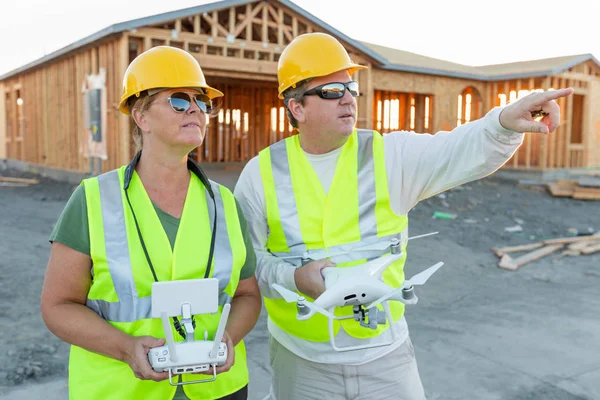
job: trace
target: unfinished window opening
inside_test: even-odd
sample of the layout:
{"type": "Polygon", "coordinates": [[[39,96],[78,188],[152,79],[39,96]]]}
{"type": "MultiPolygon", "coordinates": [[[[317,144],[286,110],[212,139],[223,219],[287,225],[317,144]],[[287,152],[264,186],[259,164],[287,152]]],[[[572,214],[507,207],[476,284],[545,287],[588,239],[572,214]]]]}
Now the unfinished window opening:
{"type": "Polygon", "coordinates": [[[207,54],[211,55],[215,55],[222,56],[223,54],[223,49],[222,47],[214,46],[207,46],[207,54]]]}
{"type": "Polygon", "coordinates": [[[271,129],[270,136],[270,142],[274,143],[286,137],[286,129],[288,133],[293,131],[293,128],[289,122],[290,121],[286,122],[286,113],[284,107],[271,107],[270,124],[271,129]]]}
{"type": "Polygon", "coordinates": [[[281,56],[282,55],[278,53],[274,53],[273,57],[273,61],[278,62],[281,56]]]}
{"type": "Polygon", "coordinates": [[[262,31],[261,26],[260,24],[252,23],[252,36],[251,40],[254,41],[258,42],[262,42],[262,31]]]}
{"type": "Polygon", "coordinates": [[[298,27],[298,35],[300,35],[304,34],[308,32],[308,28],[306,24],[302,22],[298,21],[297,25],[298,27]]]}
{"type": "Polygon", "coordinates": [[[128,53],[129,63],[131,63],[143,50],[143,38],[131,37],[129,39],[128,53]]]}
{"type": "Polygon", "coordinates": [[[268,27],[268,32],[267,30],[268,36],[268,41],[271,43],[278,43],[278,29],[273,27],[268,27]]]}
{"type": "Polygon", "coordinates": [[[243,127],[244,137],[246,137],[249,130],[249,113],[247,112],[246,111],[243,115],[243,127]]]}
{"type": "MultiPolygon", "coordinates": [[[[246,6],[240,6],[235,9],[236,21],[235,26],[236,24],[236,28],[240,25],[245,22],[246,18],[246,6]]],[[[246,30],[245,28],[240,31],[236,38],[244,41],[248,39],[246,34],[246,30]]]]}
{"type": "Polygon", "coordinates": [[[181,21],[181,32],[195,33],[194,32],[194,18],[195,17],[192,16],[184,18],[181,21]]]}
{"type": "Polygon", "coordinates": [[[174,47],[181,49],[184,49],[184,43],[179,41],[170,41],[169,44],[169,46],[174,47]]]}
{"type": "Polygon", "coordinates": [[[151,46],[153,47],[165,45],[165,40],[159,39],[152,39],[151,42],[151,46]]]}
{"type": "Polygon", "coordinates": [[[6,138],[7,142],[11,142],[12,138],[15,134],[13,131],[14,125],[12,120],[13,108],[16,106],[13,103],[12,97],[10,92],[6,92],[5,99],[5,110],[6,132],[6,138]]]}
{"type": "Polygon", "coordinates": [[[200,32],[202,35],[206,35],[211,36],[212,34],[212,29],[211,25],[205,20],[206,19],[200,18],[200,32]]]}
{"type": "Polygon", "coordinates": [[[288,26],[292,26],[293,22],[293,17],[290,15],[286,13],[284,13],[283,20],[284,25],[288,26]]]}
{"type": "Polygon", "coordinates": [[[258,55],[258,59],[260,60],[269,61],[271,58],[271,53],[267,52],[259,52],[258,55]]]}
{"type": "Polygon", "coordinates": [[[507,98],[506,94],[498,94],[498,100],[497,105],[502,107],[506,106],[507,102],[507,98]]]}
{"type": "Polygon", "coordinates": [[[410,102],[410,120],[409,127],[411,131],[414,131],[415,129],[415,120],[416,114],[415,109],[416,111],[415,102],[415,98],[413,97],[411,97],[410,102]]]}
{"type": "Polygon", "coordinates": [[[203,51],[203,45],[201,44],[192,43],[188,43],[188,50],[189,52],[198,53],[202,53],[203,51]]]}
{"type": "Polygon", "coordinates": [[[432,96],[424,94],[417,94],[397,92],[382,91],[376,90],[374,94],[373,121],[372,127],[381,133],[386,133],[399,130],[410,130],[422,133],[426,133],[431,132],[432,126],[431,119],[433,118],[432,105],[432,96]]]}
{"type": "Polygon", "coordinates": [[[240,49],[232,48],[227,48],[227,57],[231,57],[240,58],[241,54],[241,50],[240,49]]]}
{"type": "Polygon", "coordinates": [[[430,99],[428,95],[425,99],[425,104],[424,127],[427,132],[429,129],[430,121],[429,117],[430,109],[430,99]]]}
{"type": "Polygon", "coordinates": [[[230,13],[229,9],[225,9],[218,12],[218,23],[228,31],[229,29],[230,13]]]}
{"type": "Polygon", "coordinates": [[[247,59],[252,59],[252,60],[256,59],[256,52],[253,50],[244,50],[243,53],[244,58],[247,59]]]}
{"type": "MultiPolygon", "coordinates": [[[[476,89],[472,87],[465,88],[462,93],[457,96],[457,126],[464,124],[477,119],[481,117],[481,97],[476,89]]],[[[515,98],[517,93],[513,91],[515,98]]]]}
{"type": "Polygon", "coordinates": [[[24,99],[21,96],[21,91],[17,89],[16,94],[16,99],[17,123],[18,128],[16,133],[17,133],[16,137],[21,139],[23,136],[24,127],[23,110],[24,99]]]}

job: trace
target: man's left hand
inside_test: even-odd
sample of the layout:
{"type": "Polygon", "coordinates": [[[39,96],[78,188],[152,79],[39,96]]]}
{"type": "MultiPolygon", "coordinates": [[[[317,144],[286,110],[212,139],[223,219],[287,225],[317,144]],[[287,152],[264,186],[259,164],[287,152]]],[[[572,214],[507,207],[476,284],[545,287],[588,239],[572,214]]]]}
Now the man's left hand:
{"type": "Polygon", "coordinates": [[[529,132],[546,134],[555,130],[560,125],[560,108],[555,100],[572,94],[574,90],[570,88],[549,91],[532,93],[505,107],[500,114],[500,124],[506,129],[520,133],[529,132]],[[538,122],[533,115],[538,114],[544,115],[538,122]]]}

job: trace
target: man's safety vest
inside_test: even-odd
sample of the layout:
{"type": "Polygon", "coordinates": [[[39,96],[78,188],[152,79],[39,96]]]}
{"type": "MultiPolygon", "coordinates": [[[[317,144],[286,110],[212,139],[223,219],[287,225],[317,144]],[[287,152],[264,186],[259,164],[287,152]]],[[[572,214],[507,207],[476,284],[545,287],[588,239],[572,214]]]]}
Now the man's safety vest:
{"type": "MultiPolygon", "coordinates": [[[[318,177],[301,148],[298,135],[294,135],[259,152],[259,163],[265,193],[268,228],[267,249],[278,257],[302,256],[307,251],[323,250],[333,253],[346,251],[395,238],[400,240],[403,256],[384,271],[382,276],[385,283],[395,288],[400,286],[404,280],[408,220],[407,216],[398,216],[391,210],[384,158],[383,137],[377,132],[369,130],[355,130],[342,148],[329,192],[325,193],[318,177]]],[[[265,305],[271,320],[280,328],[290,334],[308,341],[324,342],[329,340],[328,318],[318,313],[306,320],[298,320],[296,304],[280,299],[265,298],[265,305]]],[[[389,327],[389,322],[374,330],[363,327],[353,319],[334,320],[334,336],[338,333],[341,324],[347,333],[356,338],[369,338],[379,335],[389,327]]],[[[337,267],[346,267],[365,262],[365,255],[349,253],[349,262],[337,263],[337,267]]],[[[404,304],[394,301],[390,305],[394,321],[400,319],[404,311],[404,304]]],[[[335,315],[352,315],[352,306],[336,307],[335,315]]]]}
{"type": "MultiPolygon", "coordinates": [[[[126,166],[84,181],[88,217],[93,278],[86,305],[113,326],[129,335],[138,336],[150,335],[159,338],[165,337],[160,318],[151,318],[151,288],[155,280],[141,244],[132,213],[127,202],[123,188],[126,166]]],[[[215,208],[208,192],[196,174],[192,174],[173,250],[150,199],[139,177],[134,172],[127,190],[150,259],[159,282],[177,280],[204,278],[210,247],[215,208]]],[[[152,399],[161,400],[173,398],[176,388],[167,381],[138,380],[127,363],[91,352],[72,345],[69,366],[69,390],[71,399],[152,399]]],[[[226,188],[210,182],[216,203],[217,218],[214,254],[210,277],[219,279],[219,313],[195,315],[195,340],[204,340],[204,332],[208,330],[208,338],[214,337],[223,306],[234,294],[238,285],[240,272],[247,256],[233,194],[226,188]]],[[[235,363],[229,371],[218,375],[214,382],[184,385],[184,391],[189,398],[204,400],[219,398],[237,391],[249,383],[245,346],[241,341],[235,348],[235,363]]],[[[183,374],[182,381],[205,379],[203,375],[183,374]]],[[[183,340],[177,332],[173,329],[174,340],[183,340]]]]}

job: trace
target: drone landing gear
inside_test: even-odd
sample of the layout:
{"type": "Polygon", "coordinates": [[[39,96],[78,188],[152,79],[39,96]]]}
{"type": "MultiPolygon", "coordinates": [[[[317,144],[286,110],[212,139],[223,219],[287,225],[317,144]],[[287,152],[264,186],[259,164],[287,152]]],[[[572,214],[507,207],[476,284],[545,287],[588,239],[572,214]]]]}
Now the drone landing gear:
{"type": "MultiPolygon", "coordinates": [[[[379,324],[384,324],[388,321],[393,322],[388,302],[384,301],[382,304],[385,311],[380,310],[376,307],[372,307],[371,309],[366,309],[361,305],[354,306],[354,313],[352,316],[338,317],[338,319],[348,319],[353,318],[360,323],[361,326],[373,329],[376,329],[379,324]]],[[[397,334],[393,323],[390,323],[391,338],[387,341],[378,343],[370,343],[362,345],[340,347],[336,344],[333,324],[334,318],[329,318],[329,325],[330,343],[333,349],[340,352],[388,346],[394,343],[397,334]]]]}
{"type": "Polygon", "coordinates": [[[376,307],[374,307],[367,309],[362,305],[354,305],[353,310],[353,314],[354,320],[358,322],[363,327],[369,328],[375,330],[379,324],[385,324],[387,320],[386,314],[384,310],[381,310],[376,307]]]}

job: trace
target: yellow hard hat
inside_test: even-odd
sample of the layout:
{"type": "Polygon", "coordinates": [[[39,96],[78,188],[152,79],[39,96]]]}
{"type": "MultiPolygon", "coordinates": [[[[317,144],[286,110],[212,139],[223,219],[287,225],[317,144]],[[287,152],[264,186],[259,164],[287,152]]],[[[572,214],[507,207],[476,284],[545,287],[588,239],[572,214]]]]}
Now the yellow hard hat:
{"type": "Polygon", "coordinates": [[[360,69],[368,68],[367,67],[353,63],[346,50],[340,42],[332,36],[324,33],[309,33],[298,36],[285,48],[280,57],[278,65],[279,98],[283,98],[282,93],[290,87],[295,87],[297,83],[305,79],[328,75],[340,71],[347,70],[351,74],[360,69]]]}
{"type": "Polygon", "coordinates": [[[120,111],[127,115],[131,114],[127,102],[131,96],[139,96],[142,91],[159,88],[202,88],[211,99],[222,96],[222,92],[207,85],[202,69],[195,58],[187,52],[178,48],[167,46],[157,46],[146,51],[135,58],[128,67],[123,78],[123,91],[119,106],[120,111]]]}

